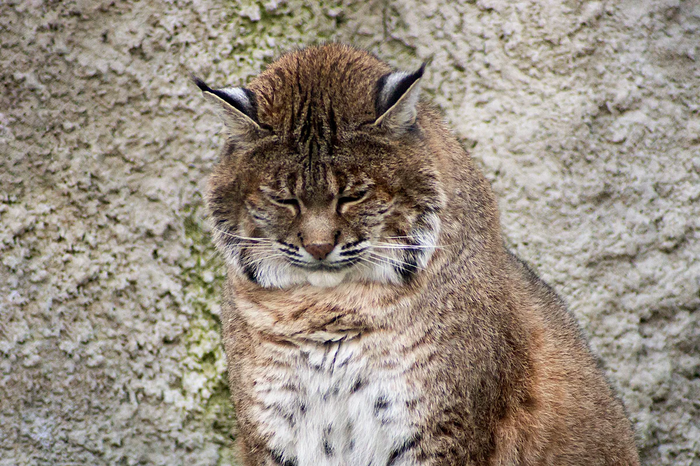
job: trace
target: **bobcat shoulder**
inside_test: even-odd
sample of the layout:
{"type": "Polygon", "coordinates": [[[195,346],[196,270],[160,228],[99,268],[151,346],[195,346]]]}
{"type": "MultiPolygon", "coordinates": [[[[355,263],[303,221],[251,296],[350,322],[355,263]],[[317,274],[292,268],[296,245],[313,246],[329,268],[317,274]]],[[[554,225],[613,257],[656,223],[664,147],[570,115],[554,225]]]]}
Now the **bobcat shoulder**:
{"type": "Polygon", "coordinates": [[[552,290],[503,247],[496,202],[487,181],[442,122],[440,115],[418,97],[423,68],[413,73],[397,72],[369,53],[336,43],[292,52],[279,58],[245,88],[212,89],[197,79],[205,96],[214,102],[225,122],[226,142],[221,159],[209,179],[207,198],[215,242],[228,267],[222,310],[223,338],[229,365],[229,382],[238,417],[241,457],[246,465],[631,465],[639,464],[630,424],[593,358],[575,320],[552,290]]]}

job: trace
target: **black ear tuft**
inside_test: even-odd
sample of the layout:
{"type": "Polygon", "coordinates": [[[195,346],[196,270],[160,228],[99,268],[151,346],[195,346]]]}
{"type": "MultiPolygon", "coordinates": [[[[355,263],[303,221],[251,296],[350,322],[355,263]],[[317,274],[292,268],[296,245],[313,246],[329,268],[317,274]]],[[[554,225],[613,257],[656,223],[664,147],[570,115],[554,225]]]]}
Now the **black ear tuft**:
{"type": "Polygon", "coordinates": [[[193,74],[190,76],[195,85],[197,85],[202,92],[211,92],[211,88],[200,78],[193,74]]]}
{"type": "Polygon", "coordinates": [[[381,116],[397,103],[400,98],[423,76],[427,63],[423,63],[419,69],[412,73],[400,72],[394,72],[384,75],[378,80],[377,85],[375,103],[375,110],[377,118],[381,116]]]}

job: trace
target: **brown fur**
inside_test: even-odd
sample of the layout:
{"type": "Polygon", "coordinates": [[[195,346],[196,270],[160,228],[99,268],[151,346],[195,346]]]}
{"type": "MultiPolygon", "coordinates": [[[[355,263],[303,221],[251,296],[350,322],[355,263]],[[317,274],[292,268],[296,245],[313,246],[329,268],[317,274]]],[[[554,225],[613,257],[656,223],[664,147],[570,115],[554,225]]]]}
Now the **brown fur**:
{"type": "MultiPolygon", "coordinates": [[[[367,235],[407,235],[425,212],[436,212],[440,220],[439,246],[424,270],[413,271],[402,284],[353,278],[328,288],[299,284],[281,288],[262,286],[231,265],[222,308],[223,337],[229,363],[229,381],[239,420],[241,453],[245,464],[296,464],[272,450],[255,414],[259,402],[253,396],[256,384],[268,379],[270,367],[295,371],[295,348],[308,344],[323,345],[338,338],[359,342],[374,368],[389,370],[411,360],[404,376],[419,394],[408,406],[417,433],[405,454],[409,464],[454,465],[639,465],[631,428],[620,403],[614,396],[574,320],[551,289],[503,247],[496,202],[487,181],[442,122],[440,115],[424,103],[419,103],[414,121],[409,103],[398,102],[377,125],[377,82],[393,70],[365,51],[335,44],[292,52],[271,65],[248,86],[257,106],[242,130],[240,114],[227,126],[230,136],[221,161],[210,178],[208,201],[215,229],[247,237],[280,239],[299,249],[307,241],[349,243],[367,235]],[[341,208],[333,204],[343,186],[372,181],[372,197],[341,208]],[[303,207],[270,204],[260,186],[282,196],[288,195],[280,179],[289,179],[303,207]],[[389,204],[392,212],[376,221],[372,215],[389,204]]],[[[232,247],[220,233],[216,243],[225,254],[232,247]]]]}

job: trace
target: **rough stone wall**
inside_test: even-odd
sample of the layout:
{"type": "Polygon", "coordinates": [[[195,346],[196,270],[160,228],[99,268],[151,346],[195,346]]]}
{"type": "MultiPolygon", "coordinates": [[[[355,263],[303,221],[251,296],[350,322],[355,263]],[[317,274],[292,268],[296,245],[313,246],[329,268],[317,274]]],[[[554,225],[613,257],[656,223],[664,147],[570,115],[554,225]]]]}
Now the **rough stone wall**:
{"type": "Polygon", "coordinates": [[[431,58],[424,88],[484,169],[499,196],[506,243],[530,263],[564,297],[585,328],[634,420],[645,465],[700,465],[700,65],[700,2],[675,0],[602,2],[548,1],[351,0],[323,1],[65,1],[20,0],[0,2],[0,465],[71,464],[234,465],[231,432],[235,422],[224,380],[225,365],[218,334],[218,294],[224,271],[209,242],[201,200],[202,184],[217,156],[219,124],[187,77],[191,70],[215,84],[243,84],[281,51],[293,46],[329,40],[345,40],[370,49],[397,66],[411,68],[431,58]]]}

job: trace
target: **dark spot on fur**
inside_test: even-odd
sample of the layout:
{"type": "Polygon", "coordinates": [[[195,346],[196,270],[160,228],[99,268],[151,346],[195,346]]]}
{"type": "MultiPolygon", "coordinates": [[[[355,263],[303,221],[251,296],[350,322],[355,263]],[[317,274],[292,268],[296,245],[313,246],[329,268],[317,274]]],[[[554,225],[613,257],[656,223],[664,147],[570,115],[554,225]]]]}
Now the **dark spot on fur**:
{"type": "Polygon", "coordinates": [[[436,425],[436,430],[439,435],[451,438],[455,436],[457,433],[462,432],[465,428],[463,420],[455,417],[446,419],[436,425]]]}
{"type": "Polygon", "coordinates": [[[416,434],[416,435],[406,440],[398,447],[393,450],[390,455],[386,466],[392,466],[400,457],[416,447],[421,438],[421,434],[416,434]]]}
{"type": "Polygon", "coordinates": [[[418,271],[419,269],[417,264],[417,260],[420,253],[418,250],[412,249],[407,249],[404,254],[402,258],[402,262],[396,265],[395,268],[396,271],[401,278],[404,283],[409,283],[413,277],[418,271]]]}
{"type": "MultiPolygon", "coordinates": [[[[319,372],[324,372],[324,368],[323,364],[311,364],[310,366],[314,371],[319,372]]],[[[327,396],[327,392],[324,396],[325,397],[327,396]]]]}
{"type": "Polygon", "coordinates": [[[299,318],[305,313],[307,312],[309,308],[308,307],[304,307],[295,311],[291,314],[291,318],[295,320],[299,318]]]}
{"type": "Polygon", "coordinates": [[[284,415],[283,413],[283,418],[289,423],[290,427],[294,427],[296,424],[296,419],[293,413],[285,413],[284,415]]]}
{"type": "Polygon", "coordinates": [[[531,412],[535,410],[538,406],[537,400],[530,394],[528,393],[529,394],[525,394],[524,398],[522,401],[522,406],[527,410],[531,412]]]}
{"type": "Polygon", "coordinates": [[[382,396],[381,396],[375,401],[374,406],[374,412],[375,416],[379,416],[381,413],[381,411],[386,410],[389,406],[390,404],[386,397],[382,396]]]}
{"type": "Polygon", "coordinates": [[[367,385],[367,383],[364,379],[360,378],[358,378],[355,382],[351,388],[351,393],[356,393],[360,390],[367,385]]]}
{"type": "Polygon", "coordinates": [[[339,395],[340,389],[339,385],[337,384],[336,384],[332,387],[331,387],[329,391],[324,393],[321,398],[325,401],[327,401],[332,397],[336,397],[339,395]]]}
{"type": "Polygon", "coordinates": [[[272,459],[276,465],[283,466],[298,466],[298,462],[297,458],[293,457],[289,458],[285,458],[284,453],[277,450],[275,450],[270,453],[272,459]]]}
{"type": "MultiPolygon", "coordinates": [[[[341,315],[337,315],[330,319],[320,327],[324,328],[335,323],[341,319],[341,315]]],[[[333,307],[329,309],[329,311],[334,312],[340,312],[335,308],[333,307]]]]}
{"type": "Polygon", "coordinates": [[[324,453],[327,457],[331,457],[334,456],[334,450],[332,446],[327,438],[324,438],[323,443],[323,447],[324,453]]]}
{"type": "Polygon", "coordinates": [[[330,132],[330,139],[332,145],[336,145],[338,141],[337,135],[337,131],[338,131],[335,113],[333,106],[330,106],[328,118],[329,122],[330,132]]]}
{"type": "Polygon", "coordinates": [[[244,273],[249,280],[257,285],[258,281],[256,275],[256,271],[255,267],[248,264],[243,264],[243,269],[244,273]]]}

